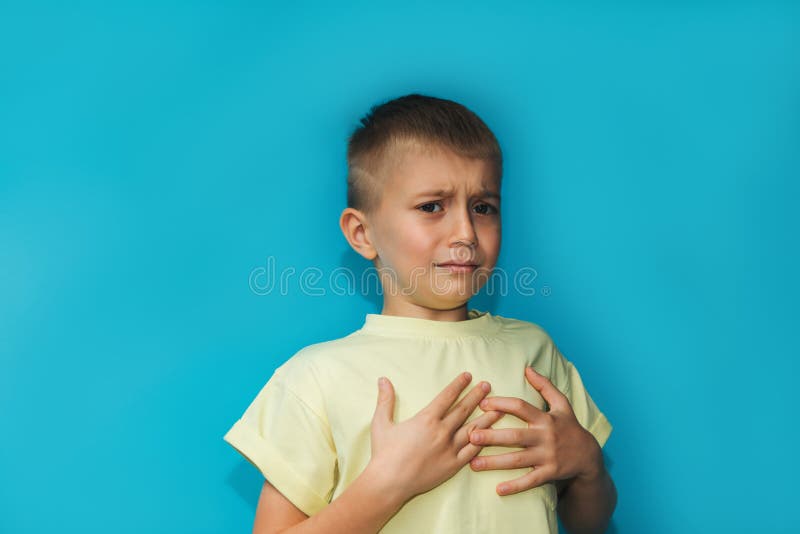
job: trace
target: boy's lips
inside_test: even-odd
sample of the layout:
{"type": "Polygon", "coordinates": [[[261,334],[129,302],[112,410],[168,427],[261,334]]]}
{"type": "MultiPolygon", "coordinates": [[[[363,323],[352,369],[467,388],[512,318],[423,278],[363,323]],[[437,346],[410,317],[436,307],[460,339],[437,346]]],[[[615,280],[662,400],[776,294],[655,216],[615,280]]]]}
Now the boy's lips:
{"type": "Polygon", "coordinates": [[[446,263],[437,264],[437,267],[447,269],[451,272],[459,273],[468,272],[472,272],[479,266],[474,263],[468,263],[448,262],[446,263]]]}

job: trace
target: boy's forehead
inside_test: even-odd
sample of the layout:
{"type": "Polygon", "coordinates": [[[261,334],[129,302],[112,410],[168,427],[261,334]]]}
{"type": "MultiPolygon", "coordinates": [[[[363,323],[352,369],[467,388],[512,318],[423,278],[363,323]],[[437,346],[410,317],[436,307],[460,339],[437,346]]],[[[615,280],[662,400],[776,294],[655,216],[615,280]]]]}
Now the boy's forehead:
{"type": "Polygon", "coordinates": [[[414,196],[420,195],[445,196],[465,188],[470,195],[483,194],[499,198],[500,191],[492,166],[488,160],[463,157],[448,149],[438,147],[413,145],[404,148],[400,154],[396,154],[394,163],[387,172],[385,187],[392,190],[393,195],[414,196]]]}

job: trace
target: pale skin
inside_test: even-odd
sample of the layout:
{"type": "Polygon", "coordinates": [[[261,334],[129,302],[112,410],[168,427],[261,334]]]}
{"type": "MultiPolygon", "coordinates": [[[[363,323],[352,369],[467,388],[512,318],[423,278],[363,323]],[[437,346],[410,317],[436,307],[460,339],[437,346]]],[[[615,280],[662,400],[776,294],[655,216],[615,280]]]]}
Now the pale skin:
{"type": "MultiPolygon", "coordinates": [[[[330,504],[309,518],[265,480],[259,500],[253,530],[257,534],[316,532],[376,533],[409,499],[444,482],[469,463],[474,471],[531,467],[531,473],[498,485],[498,495],[514,494],[553,481],[559,489],[558,513],[564,527],[571,533],[603,533],[616,504],[616,489],[604,465],[599,443],[577,420],[567,398],[545,377],[528,368],[523,371],[529,384],[539,392],[551,408],[546,413],[515,397],[486,397],[491,385],[482,381],[454,404],[470,380],[461,374],[414,417],[399,423],[393,422],[394,389],[390,381],[379,387],[378,400],[371,426],[372,456],[364,472],[330,504]],[[527,428],[495,429],[490,427],[506,413],[527,421],[527,428]],[[511,453],[476,457],[482,448],[489,445],[524,448],[511,453]],[[466,424],[466,419],[482,401],[483,415],[466,424]],[[499,488],[507,483],[511,488],[505,492],[499,488]]],[[[481,288],[476,273],[453,273],[442,265],[455,259],[469,262],[489,272],[497,261],[500,245],[499,185],[490,175],[487,162],[463,158],[447,150],[419,150],[413,144],[388,172],[378,208],[370,214],[349,207],[341,213],[340,228],[351,247],[377,267],[393,271],[401,287],[416,279],[413,292],[384,291],[383,314],[449,321],[467,320],[467,301],[481,288]],[[451,281],[442,291],[441,279],[451,281]]]]}

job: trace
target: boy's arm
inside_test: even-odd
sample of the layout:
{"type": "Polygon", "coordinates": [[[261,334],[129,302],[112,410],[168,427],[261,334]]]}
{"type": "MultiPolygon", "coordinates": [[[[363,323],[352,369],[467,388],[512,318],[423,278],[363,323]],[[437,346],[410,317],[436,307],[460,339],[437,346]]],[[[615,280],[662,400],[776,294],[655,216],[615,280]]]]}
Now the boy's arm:
{"type": "Polygon", "coordinates": [[[256,510],[253,528],[253,534],[271,534],[283,530],[310,517],[275,488],[269,481],[265,479],[261,491],[256,510]]]}
{"type": "Polygon", "coordinates": [[[617,502],[617,492],[603,459],[602,447],[606,442],[612,430],[612,426],[594,403],[584,385],[581,377],[575,366],[563,356],[551,339],[550,347],[553,364],[552,374],[557,383],[561,384],[560,390],[566,395],[575,416],[586,430],[584,434],[586,438],[583,455],[588,455],[590,468],[582,475],[557,482],[558,494],[558,511],[563,527],[572,534],[601,533],[606,531],[617,502]]]}
{"type": "Polygon", "coordinates": [[[380,475],[377,469],[370,464],[346,489],[342,494],[313,516],[309,517],[298,509],[276,489],[266,482],[260,498],[253,530],[253,534],[279,534],[332,533],[375,534],[394,516],[405,503],[405,499],[391,482],[380,475]]]}
{"type": "Polygon", "coordinates": [[[605,467],[600,447],[598,444],[595,451],[597,471],[585,476],[578,476],[566,481],[558,481],[558,514],[565,529],[572,534],[601,534],[607,531],[609,521],[617,502],[617,493],[614,483],[605,467]]]}

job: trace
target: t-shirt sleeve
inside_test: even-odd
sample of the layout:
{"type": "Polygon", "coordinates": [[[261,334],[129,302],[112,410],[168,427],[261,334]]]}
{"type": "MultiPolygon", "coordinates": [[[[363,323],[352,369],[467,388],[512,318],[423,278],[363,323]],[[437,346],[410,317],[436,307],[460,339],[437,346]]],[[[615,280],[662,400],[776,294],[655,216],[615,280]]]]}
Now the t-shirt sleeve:
{"type": "Polygon", "coordinates": [[[257,468],[276,489],[308,516],[314,515],[330,502],[336,482],[337,472],[337,455],[327,419],[324,413],[314,401],[318,399],[319,391],[307,391],[308,381],[293,386],[279,367],[241,417],[229,430],[223,438],[257,468]]]}
{"type": "Polygon", "coordinates": [[[611,434],[613,428],[606,416],[600,411],[584,386],[582,379],[576,367],[562,355],[558,348],[551,340],[552,362],[551,381],[568,399],[575,415],[580,424],[594,436],[602,448],[611,434]]]}

